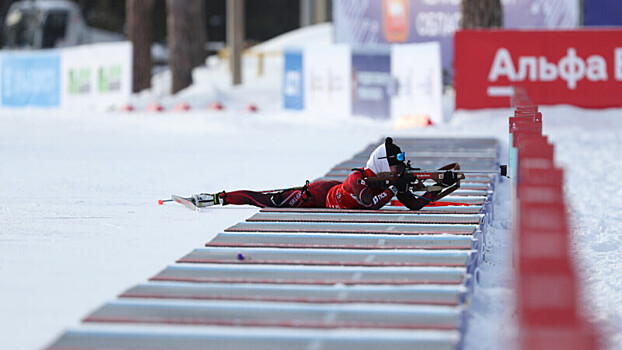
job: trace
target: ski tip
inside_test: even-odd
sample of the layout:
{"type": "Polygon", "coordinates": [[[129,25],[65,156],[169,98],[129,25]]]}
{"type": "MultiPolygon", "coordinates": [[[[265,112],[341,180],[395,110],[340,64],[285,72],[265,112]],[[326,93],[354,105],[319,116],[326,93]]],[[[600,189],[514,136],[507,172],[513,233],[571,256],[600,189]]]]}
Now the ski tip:
{"type": "Polygon", "coordinates": [[[183,205],[192,210],[199,211],[201,211],[202,210],[198,207],[192,202],[187,198],[182,197],[174,195],[172,195],[172,200],[178,203],[183,205]]]}

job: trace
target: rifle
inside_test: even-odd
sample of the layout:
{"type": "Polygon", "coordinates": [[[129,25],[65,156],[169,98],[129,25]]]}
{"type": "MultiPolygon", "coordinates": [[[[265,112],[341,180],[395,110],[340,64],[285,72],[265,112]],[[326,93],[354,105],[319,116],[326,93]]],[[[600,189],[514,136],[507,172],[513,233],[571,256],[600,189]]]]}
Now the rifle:
{"type": "Polygon", "coordinates": [[[431,192],[439,192],[429,202],[436,201],[448,195],[456,190],[460,187],[460,181],[466,178],[465,174],[494,174],[498,173],[503,176],[507,176],[507,165],[501,165],[499,171],[477,170],[461,170],[459,163],[452,163],[444,166],[436,170],[424,170],[412,167],[409,160],[399,169],[397,174],[391,173],[381,173],[374,177],[370,177],[364,178],[370,188],[385,189],[392,185],[397,187],[399,193],[422,191],[431,192]]]}

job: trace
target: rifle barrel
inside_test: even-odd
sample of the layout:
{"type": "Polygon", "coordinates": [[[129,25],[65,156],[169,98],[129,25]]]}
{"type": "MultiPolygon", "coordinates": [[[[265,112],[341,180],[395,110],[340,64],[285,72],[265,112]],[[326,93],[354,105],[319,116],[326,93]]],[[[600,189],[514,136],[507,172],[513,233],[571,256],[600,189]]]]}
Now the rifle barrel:
{"type": "Polygon", "coordinates": [[[460,169],[454,170],[411,170],[406,172],[413,174],[420,174],[439,173],[447,171],[450,171],[458,173],[471,174],[496,174],[498,173],[503,176],[507,176],[507,165],[500,165],[499,170],[464,170],[460,169]]]}

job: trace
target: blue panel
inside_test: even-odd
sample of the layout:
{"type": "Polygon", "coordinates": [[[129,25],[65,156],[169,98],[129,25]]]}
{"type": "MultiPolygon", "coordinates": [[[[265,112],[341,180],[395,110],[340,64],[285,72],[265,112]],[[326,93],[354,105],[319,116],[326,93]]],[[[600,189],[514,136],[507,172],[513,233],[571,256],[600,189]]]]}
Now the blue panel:
{"type": "Polygon", "coordinates": [[[304,85],[303,62],[303,56],[301,51],[285,51],[285,58],[283,84],[283,90],[284,108],[289,109],[300,110],[304,109],[304,85]]]}
{"type": "Polygon", "coordinates": [[[622,25],[622,2],[618,0],[585,0],[584,5],[584,26],[618,26],[622,25]]]}
{"type": "Polygon", "coordinates": [[[2,103],[4,106],[15,107],[34,106],[49,107],[59,106],[60,102],[60,55],[57,53],[48,53],[44,54],[8,54],[2,55],[2,103]]]}
{"type": "Polygon", "coordinates": [[[365,116],[380,119],[389,119],[391,115],[390,104],[390,96],[396,88],[391,77],[391,59],[389,50],[368,50],[358,49],[352,51],[352,77],[353,81],[352,98],[352,114],[358,116],[365,116]]]}

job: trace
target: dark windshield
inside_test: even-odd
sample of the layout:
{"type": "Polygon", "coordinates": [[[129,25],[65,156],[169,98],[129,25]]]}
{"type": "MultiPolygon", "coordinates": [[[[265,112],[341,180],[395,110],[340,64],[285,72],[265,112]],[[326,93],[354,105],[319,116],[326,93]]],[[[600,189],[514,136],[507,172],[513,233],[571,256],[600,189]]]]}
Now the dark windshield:
{"type": "Polygon", "coordinates": [[[37,27],[37,15],[35,10],[23,9],[16,9],[9,12],[6,18],[6,24],[7,46],[10,47],[34,47],[35,33],[37,27]]]}
{"type": "Polygon", "coordinates": [[[58,42],[63,40],[65,37],[68,15],[67,11],[58,10],[54,10],[49,12],[46,19],[43,32],[42,48],[53,48],[57,46],[58,42]]]}

